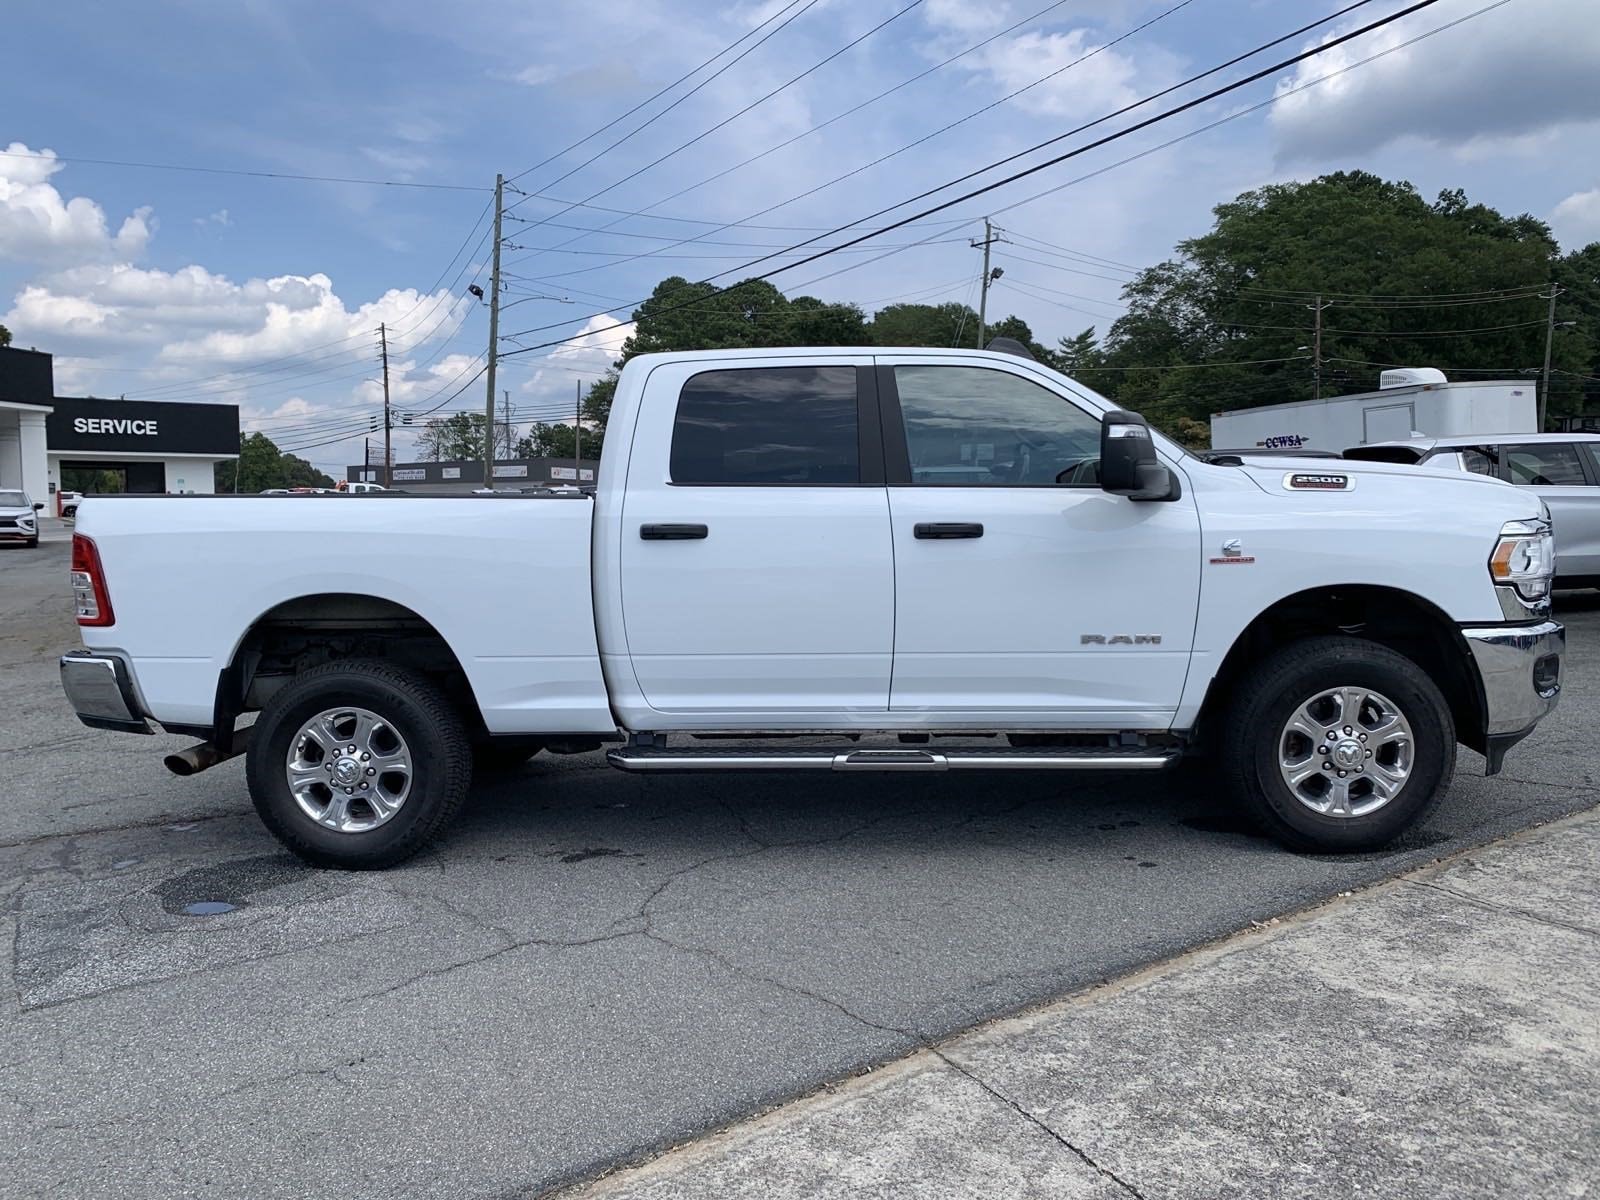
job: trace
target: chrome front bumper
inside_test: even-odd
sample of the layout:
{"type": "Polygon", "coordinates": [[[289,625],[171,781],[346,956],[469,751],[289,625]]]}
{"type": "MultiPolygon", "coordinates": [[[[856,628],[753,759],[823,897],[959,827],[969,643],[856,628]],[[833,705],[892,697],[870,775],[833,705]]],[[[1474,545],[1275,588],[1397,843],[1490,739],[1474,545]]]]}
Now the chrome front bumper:
{"type": "Polygon", "coordinates": [[[149,734],[153,732],[145,719],[127,663],[115,655],[76,651],[63,656],[59,661],[63,690],[81,722],[90,727],[149,734]]]}
{"type": "Polygon", "coordinates": [[[1546,621],[1531,625],[1462,628],[1480,676],[1485,707],[1486,755],[1489,775],[1499,771],[1504,754],[1558,704],[1560,689],[1560,661],[1565,643],[1565,628],[1556,621],[1546,621]]]}

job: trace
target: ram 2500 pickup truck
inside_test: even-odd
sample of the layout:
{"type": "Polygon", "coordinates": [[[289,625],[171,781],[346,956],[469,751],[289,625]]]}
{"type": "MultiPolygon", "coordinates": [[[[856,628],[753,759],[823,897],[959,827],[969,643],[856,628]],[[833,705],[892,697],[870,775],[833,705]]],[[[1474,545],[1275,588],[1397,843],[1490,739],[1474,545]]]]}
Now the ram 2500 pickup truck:
{"type": "Polygon", "coordinates": [[[1540,500],[1499,481],[1451,471],[1326,459],[1204,462],[1074,381],[1015,352],[913,349],[778,349],[641,355],[626,364],[617,387],[594,496],[95,497],[82,503],[73,547],[72,586],[85,647],[60,662],[67,696],[89,726],[150,733],[150,722],[202,740],[167,763],[186,775],[243,752],[254,806],[290,849],[316,864],[369,868],[396,862],[434,839],[462,803],[476,766],[607,746],[610,765],[630,772],[753,771],[1157,770],[1202,755],[1225,795],[1288,846],[1338,852],[1383,845],[1420,820],[1450,785],[1459,741],[1484,755],[1489,773],[1557,702],[1564,629],[1548,618],[1553,542],[1540,500]]]}

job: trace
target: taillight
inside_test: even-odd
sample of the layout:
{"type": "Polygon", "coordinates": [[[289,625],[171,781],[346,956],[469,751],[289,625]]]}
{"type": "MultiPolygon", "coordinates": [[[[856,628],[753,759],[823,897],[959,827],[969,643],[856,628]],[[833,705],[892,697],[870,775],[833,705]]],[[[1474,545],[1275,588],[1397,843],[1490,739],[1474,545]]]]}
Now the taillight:
{"type": "Polygon", "coordinates": [[[114,615],[105,584],[104,573],[96,545],[89,537],[74,533],[72,543],[71,580],[77,623],[81,626],[111,626],[114,622],[114,615]]]}

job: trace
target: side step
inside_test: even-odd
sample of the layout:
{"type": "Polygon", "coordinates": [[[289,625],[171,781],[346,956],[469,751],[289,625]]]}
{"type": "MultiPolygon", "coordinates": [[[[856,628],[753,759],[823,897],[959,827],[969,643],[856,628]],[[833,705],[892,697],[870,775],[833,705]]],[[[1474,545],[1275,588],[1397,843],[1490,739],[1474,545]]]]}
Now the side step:
{"type": "Polygon", "coordinates": [[[698,748],[627,747],[607,752],[609,765],[628,772],[790,771],[811,770],[856,771],[1035,770],[1159,770],[1174,764],[1180,756],[1176,750],[1141,747],[1046,747],[1010,748],[988,747],[953,748],[928,751],[915,749],[795,748],[760,749],[742,748],[716,749],[698,748]]]}

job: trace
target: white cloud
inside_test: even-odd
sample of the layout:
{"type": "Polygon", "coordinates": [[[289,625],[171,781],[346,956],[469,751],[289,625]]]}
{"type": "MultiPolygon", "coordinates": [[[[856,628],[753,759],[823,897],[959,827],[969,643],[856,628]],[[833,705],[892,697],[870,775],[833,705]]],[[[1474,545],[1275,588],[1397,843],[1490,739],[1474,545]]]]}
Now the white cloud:
{"type": "Polygon", "coordinates": [[[1557,204],[1550,217],[1550,224],[1563,247],[1569,250],[1579,248],[1600,240],[1600,186],[1592,189],[1571,194],[1557,204]]]}
{"type": "Polygon", "coordinates": [[[981,0],[925,0],[923,8],[924,19],[932,26],[965,34],[984,34],[1002,26],[1009,13],[1009,6],[1003,3],[988,3],[981,0]]]}
{"type": "Polygon", "coordinates": [[[126,260],[142,256],[156,226],[149,208],[139,208],[126,217],[113,235],[103,208],[85,197],[65,198],[48,180],[64,166],[50,149],[34,151],[21,142],[12,142],[0,159],[0,257],[47,264],[66,262],[126,260]]]}
{"type": "MultiPolygon", "coordinates": [[[[1269,121],[1282,157],[1316,159],[1368,152],[1407,136],[1465,151],[1476,143],[1516,138],[1555,126],[1600,120],[1600,25],[1591,0],[1542,0],[1511,4],[1284,99],[1272,108],[1269,121]]],[[[1304,62],[1276,88],[1278,95],[1483,8],[1483,0],[1446,0],[1442,4],[1304,62]]]]}
{"type": "Polygon", "coordinates": [[[1080,118],[1094,116],[1129,104],[1149,89],[1163,85],[1173,74],[1175,58],[1158,46],[1145,46],[1136,59],[1105,46],[1104,39],[1087,28],[1078,28],[1060,32],[1046,33],[1031,31],[997,41],[960,61],[961,69],[989,77],[998,95],[1007,95],[1027,88],[1006,106],[1009,111],[1020,111],[1034,116],[1080,118]]]}
{"type": "Polygon", "coordinates": [[[194,218],[194,225],[201,227],[214,226],[222,228],[231,227],[234,223],[228,209],[222,208],[203,217],[194,218]]]}

